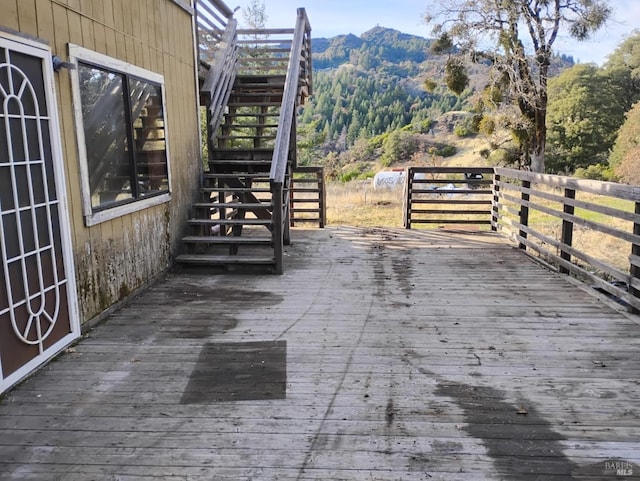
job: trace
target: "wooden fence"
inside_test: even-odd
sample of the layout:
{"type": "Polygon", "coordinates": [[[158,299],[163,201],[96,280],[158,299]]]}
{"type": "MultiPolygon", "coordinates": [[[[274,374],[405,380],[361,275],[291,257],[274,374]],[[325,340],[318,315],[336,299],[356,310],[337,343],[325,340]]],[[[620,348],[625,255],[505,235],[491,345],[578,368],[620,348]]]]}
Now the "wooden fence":
{"type": "Polygon", "coordinates": [[[404,224],[405,228],[411,228],[412,224],[462,224],[491,225],[493,168],[447,167],[410,167],[407,171],[405,187],[404,206],[404,224]]]}
{"type": "Polygon", "coordinates": [[[323,167],[315,166],[299,166],[294,169],[290,184],[290,224],[293,228],[296,223],[312,223],[317,224],[319,228],[323,228],[326,224],[326,192],[323,167]]]}
{"type": "Polygon", "coordinates": [[[462,224],[477,224],[504,233],[523,249],[545,262],[552,268],[591,283],[596,289],[625,304],[633,311],[640,312],[640,187],[499,168],[482,169],[462,168],[409,168],[405,194],[405,227],[410,228],[417,223],[447,226],[462,224]],[[483,175],[475,186],[468,181],[475,173],[483,175]],[[471,209],[470,206],[487,206],[487,199],[492,208],[471,209]],[[423,209],[424,205],[439,207],[423,209]]]}

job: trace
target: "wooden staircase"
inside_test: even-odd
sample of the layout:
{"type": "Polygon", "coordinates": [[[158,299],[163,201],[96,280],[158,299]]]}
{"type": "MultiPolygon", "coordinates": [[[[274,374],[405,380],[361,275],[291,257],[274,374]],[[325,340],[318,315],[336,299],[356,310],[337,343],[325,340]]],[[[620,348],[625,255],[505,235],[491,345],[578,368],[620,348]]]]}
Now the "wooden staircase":
{"type": "Polygon", "coordinates": [[[187,252],[177,259],[183,264],[227,267],[241,265],[267,266],[274,269],[276,263],[272,235],[274,229],[272,212],[274,208],[269,176],[285,80],[280,76],[238,76],[235,81],[219,133],[210,149],[209,170],[203,174],[200,192],[200,201],[192,205],[192,217],[188,222],[189,234],[182,239],[187,252]]]}
{"type": "Polygon", "coordinates": [[[299,9],[297,27],[291,30],[235,31],[235,21],[230,21],[221,37],[226,50],[220,49],[204,85],[208,102],[208,142],[209,152],[208,167],[202,175],[198,200],[192,204],[186,235],[182,239],[183,253],[175,258],[181,266],[230,270],[252,268],[266,269],[274,273],[282,273],[283,246],[289,243],[289,183],[296,159],[295,118],[297,108],[311,92],[310,30],[304,9],[299,9]],[[253,42],[238,40],[238,33],[252,36],[253,42]],[[294,37],[287,40],[270,37],[283,34],[294,37]],[[243,57],[243,49],[251,53],[243,57]],[[291,49],[281,48],[288,43],[291,49]]]}

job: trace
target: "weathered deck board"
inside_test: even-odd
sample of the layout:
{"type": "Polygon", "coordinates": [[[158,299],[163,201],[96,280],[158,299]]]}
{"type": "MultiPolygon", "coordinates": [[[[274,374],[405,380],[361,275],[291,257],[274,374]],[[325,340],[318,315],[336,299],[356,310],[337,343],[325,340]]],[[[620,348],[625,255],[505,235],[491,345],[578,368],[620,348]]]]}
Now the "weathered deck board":
{"type": "Polygon", "coordinates": [[[544,270],[494,234],[382,229],[334,228],[293,232],[293,245],[287,248],[284,276],[173,274],[115,314],[72,349],[11,392],[0,403],[0,480],[137,480],[168,479],[221,480],[581,480],[640,479],[640,326],[638,319],[611,307],[560,275],[544,270]],[[634,475],[616,478],[610,461],[632,471],[634,475]]]}

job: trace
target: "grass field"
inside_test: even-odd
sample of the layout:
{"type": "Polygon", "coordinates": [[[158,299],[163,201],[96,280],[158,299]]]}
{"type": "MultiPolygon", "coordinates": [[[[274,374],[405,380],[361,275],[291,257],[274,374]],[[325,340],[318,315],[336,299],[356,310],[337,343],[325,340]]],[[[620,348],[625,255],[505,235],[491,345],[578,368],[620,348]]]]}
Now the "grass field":
{"type": "Polygon", "coordinates": [[[394,227],[402,227],[402,202],[403,192],[402,188],[394,189],[373,189],[371,181],[353,181],[348,183],[332,182],[327,185],[327,223],[331,225],[394,227]]]}

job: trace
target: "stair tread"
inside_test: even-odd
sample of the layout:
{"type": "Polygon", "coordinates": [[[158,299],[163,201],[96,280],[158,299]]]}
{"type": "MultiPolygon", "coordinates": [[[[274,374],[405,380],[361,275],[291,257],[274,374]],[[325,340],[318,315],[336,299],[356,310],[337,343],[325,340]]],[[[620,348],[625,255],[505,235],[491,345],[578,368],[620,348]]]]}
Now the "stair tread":
{"type": "Polygon", "coordinates": [[[186,243],[198,243],[221,244],[238,244],[261,245],[271,245],[272,241],[271,237],[248,237],[226,236],[185,236],[181,240],[186,243]]]}
{"type": "MultiPolygon", "coordinates": [[[[272,164],[270,159],[255,160],[251,159],[241,159],[243,158],[238,159],[228,158],[220,158],[216,159],[210,159],[208,163],[221,164],[225,163],[232,164],[240,164],[255,165],[259,165],[272,164]]],[[[240,150],[238,153],[239,154],[243,153],[240,150]]]]}
{"type": "Polygon", "coordinates": [[[269,174],[271,163],[261,164],[255,164],[249,165],[241,163],[220,163],[215,165],[216,170],[230,174],[237,178],[245,177],[248,170],[255,174],[260,174],[260,177],[256,177],[261,182],[269,182],[269,174]]]}
{"type": "Polygon", "coordinates": [[[236,77],[236,83],[244,86],[244,82],[256,83],[260,83],[261,85],[268,84],[275,79],[285,80],[287,74],[264,74],[260,75],[242,74],[238,74],[236,77]]]}
{"type": "Polygon", "coordinates": [[[239,152],[243,151],[250,152],[271,152],[274,150],[273,147],[261,147],[253,148],[225,147],[217,147],[213,149],[212,153],[219,152],[239,152]]]}
{"type": "Polygon", "coordinates": [[[246,164],[247,166],[254,165],[259,165],[257,166],[266,165],[271,165],[271,159],[258,160],[246,159],[239,159],[225,158],[223,159],[213,159],[209,160],[209,164],[246,164]]]}
{"type": "Polygon", "coordinates": [[[251,225],[258,226],[265,225],[263,226],[271,225],[271,219],[258,219],[254,218],[248,219],[201,219],[193,218],[186,221],[190,225],[251,225]]]}
{"type": "Polygon", "coordinates": [[[219,255],[213,255],[183,254],[176,257],[176,261],[180,263],[197,264],[261,264],[275,264],[275,257],[271,256],[230,255],[229,256],[219,255]]]}
{"type": "Polygon", "coordinates": [[[249,128],[277,128],[279,124],[267,124],[253,123],[251,124],[238,124],[226,125],[224,124],[220,127],[236,130],[234,129],[249,128]]]}
{"type": "Polygon", "coordinates": [[[208,163],[217,165],[222,164],[233,164],[238,165],[236,164],[251,166],[260,166],[271,165],[271,159],[265,160],[237,159],[224,158],[226,159],[210,159],[208,163]]]}
{"type": "Polygon", "coordinates": [[[276,75],[268,77],[263,77],[263,81],[259,81],[259,78],[254,77],[250,76],[236,77],[236,82],[234,83],[234,87],[242,87],[250,85],[261,86],[273,86],[284,85],[286,75],[276,75]]]}
{"type": "Polygon", "coordinates": [[[246,112],[237,112],[231,113],[225,113],[224,116],[227,117],[278,117],[280,114],[280,112],[252,112],[254,113],[246,112]]]}
{"type": "Polygon", "coordinates": [[[267,139],[272,140],[278,137],[274,134],[266,135],[253,135],[247,134],[249,135],[220,135],[216,136],[216,139],[226,139],[224,140],[236,139],[240,140],[251,139],[257,140],[258,139],[267,139]]]}
{"type": "Polygon", "coordinates": [[[257,92],[255,88],[253,89],[233,90],[230,95],[231,98],[240,98],[269,97],[282,97],[282,91],[275,91],[267,89],[264,89],[264,91],[258,91],[257,92]]]}
{"type": "Polygon", "coordinates": [[[319,203],[321,199],[317,198],[313,199],[314,198],[304,199],[298,199],[294,197],[290,200],[295,203],[319,203]]]}
{"type": "Polygon", "coordinates": [[[204,187],[200,188],[200,193],[228,192],[239,192],[244,193],[248,192],[259,193],[269,193],[271,192],[270,188],[259,188],[237,187],[204,187]]]}
{"type": "Polygon", "coordinates": [[[239,179],[244,178],[257,179],[264,178],[267,182],[269,178],[265,173],[231,173],[213,172],[209,172],[202,175],[206,179],[232,179],[236,178],[239,179]]]}
{"type": "Polygon", "coordinates": [[[227,105],[230,107],[237,107],[258,106],[262,107],[267,106],[269,106],[273,107],[282,105],[281,104],[281,102],[249,102],[245,103],[233,102],[229,102],[227,105]]]}
{"type": "Polygon", "coordinates": [[[245,210],[266,209],[264,210],[272,209],[272,206],[268,203],[213,203],[200,202],[192,204],[193,207],[202,208],[213,208],[211,209],[228,208],[245,210]]]}
{"type": "Polygon", "coordinates": [[[264,90],[282,90],[284,86],[285,82],[282,78],[278,78],[268,82],[261,82],[255,81],[238,82],[234,83],[233,87],[233,91],[253,90],[257,89],[264,90]]]}

